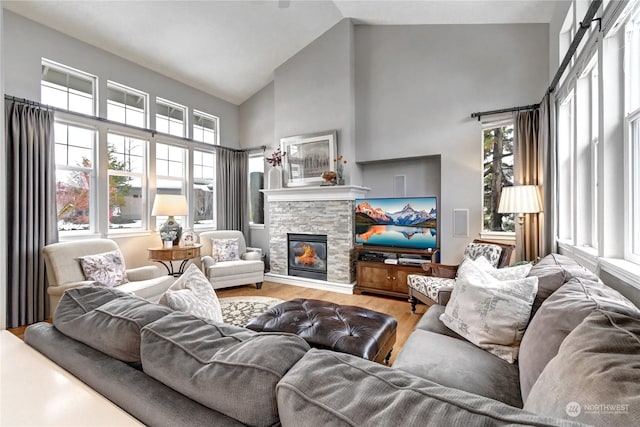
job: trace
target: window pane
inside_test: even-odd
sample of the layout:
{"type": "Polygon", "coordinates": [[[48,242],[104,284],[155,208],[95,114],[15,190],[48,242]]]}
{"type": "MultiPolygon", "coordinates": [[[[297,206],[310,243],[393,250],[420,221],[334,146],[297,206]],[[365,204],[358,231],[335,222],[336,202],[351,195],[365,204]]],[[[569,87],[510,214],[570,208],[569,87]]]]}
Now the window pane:
{"type": "Polygon", "coordinates": [[[41,70],[41,102],[45,104],[68,110],[90,115],[95,115],[94,91],[95,83],[95,77],[58,64],[43,60],[41,70]]]}
{"type": "Polygon", "coordinates": [[[95,136],[95,131],[87,129],[60,123],[55,123],[56,164],[60,165],[90,168],[93,163],[93,151],[95,136]]]}
{"type": "Polygon", "coordinates": [[[108,134],[109,154],[109,169],[114,170],[125,171],[135,173],[144,173],[145,167],[144,157],[146,141],[135,138],[112,134],[108,134]]]}
{"type": "Polygon", "coordinates": [[[205,152],[194,150],[194,182],[193,186],[194,202],[194,221],[195,227],[205,228],[206,227],[215,227],[215,187],[214,183],[215,175],[215,158],[213,153],[205,152]]]}
{"type": "Polygon", "coordinates": [[[158,99],[156,105],[156,130],[165,133],[180,137],[186,136],[185,133],[184,119],[186,115],[186,107],[169,101],[158,99]]]}
{"type": "Polygon", "coordinates": [[[218,131],[219,121],[217,117],[204,113],[198,111],[194,111],[193,136],[194,140],[211,144],[216,144],[218,143],[216,135],[218,131]]]}
{"type": "Polygon", "coordinates": [[[147,94],[133,89],[126,88],[114,82],[108,82],[107,95],[108,102],[107,113],[107,119],[146,129],[146,120],[147,94]]]}
{"type": "Polygon", "coordinates": [[[119,175],[115,172],[110,172],[109,177],[109,229],[130,229],[142,227],[142,180],[138,177],[131,177],[119,175]]]}
{"type": "Polygon", "coordinates": [[[483,225],[485,231],[506,231],[511,232],[515,231],[514,214],[499,213],[498,208],[503,187],[513,185],[513,124],[483,130],[484,172],[484,192],[483,225]]]}
{"type": "Polygon", "coordinates": [[[90,230],[91,184],[91,176],[89,171],[71,171],[58,169],[56,172],[56,203],[58,226],[58,231],[86,230],[90,230]]]}

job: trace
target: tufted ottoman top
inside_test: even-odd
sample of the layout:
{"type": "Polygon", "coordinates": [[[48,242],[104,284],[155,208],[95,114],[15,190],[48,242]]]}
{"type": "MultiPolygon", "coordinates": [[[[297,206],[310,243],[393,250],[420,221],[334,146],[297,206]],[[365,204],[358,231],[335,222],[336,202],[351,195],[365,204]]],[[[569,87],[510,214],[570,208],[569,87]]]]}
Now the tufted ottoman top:
{"type": "Polygon", "coordinates": [[[381,362],[388,359],[396,337],[397,320],[388,315],[356,306],[339,305],[327,301],[308,299],[295,299],[275,306],[250,322],[246,327],[255,331],[272,332],[286,332],[296,334],[304,339],[313,347],[327,349],[352,354],[370,360],[381,362]]]}

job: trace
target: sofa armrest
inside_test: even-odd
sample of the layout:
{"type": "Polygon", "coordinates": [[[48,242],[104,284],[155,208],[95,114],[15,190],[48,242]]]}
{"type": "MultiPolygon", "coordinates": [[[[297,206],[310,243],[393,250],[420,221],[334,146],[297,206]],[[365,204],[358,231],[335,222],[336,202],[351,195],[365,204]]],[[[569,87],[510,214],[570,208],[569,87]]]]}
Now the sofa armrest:
{"type": "Polygon", "coordinates": [[[95,281],[86,280],[82,281],[67,283],[62,285],[52,286],[48,286],[47,291],[49,295],[57,296],[61,296],[66,290],[81,287],[87,286],[91,286],[95,284],[95,281]]]}
{"type": "Polygon", "coordinates": [[[437,303],[444,306],[447,304],[450,299],[453,288],[452,286],[444,286],[439,289],[438,294],[438,299],[437,303]]]}
{"type": "Polygon", "coordinates": [[[457,273],[458,265],[448,265],[436,263],[430,263],[431,271],[431,275],[435,277],[448,278],[455,278],[457,273]]]}
{"type": "Polygon", "coordinates": [[[163,274],[161,270],[156,266],[144,266],[142,267],[134,268],[126,270],[127,278],[128,280],[133,282],[147,280],[162,276],[163,274]]]}
{"type": "Polygon", "coordinates": [[[242,259],[246,261],[260,261],[262,256],[263,255],[259,252],[247,252],[241,256],[241,260],[242,259]]]}
{"type": "Polygon", "coordinates": [[[202,270],[206,272],[207,269],[211,267],[216,263],[212,257],[210,256],[204,256],[202,257],[201,258],[202,270]]]}

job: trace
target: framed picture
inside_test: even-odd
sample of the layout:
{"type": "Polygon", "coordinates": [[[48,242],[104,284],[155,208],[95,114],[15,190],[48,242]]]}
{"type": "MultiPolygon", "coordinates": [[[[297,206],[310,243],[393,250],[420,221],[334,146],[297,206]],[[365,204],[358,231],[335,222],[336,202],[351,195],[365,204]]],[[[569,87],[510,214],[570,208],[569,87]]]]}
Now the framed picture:
{"type": "Polygon", "coordinates": [[[336,155],[336,131],[288,137],[281,139],[281,150],[286,153],[284,160],[284,173],[285,183],[287,187],[302,186],[307,186],[319,184],[323,182],[322,176],[323,172],[335,170],[334,159],[336,155]]]}
{"type": "Polygon", "coordinates": [[[192,246],[198,242],[198,238],[197,234],[193,232],[188,231],[183,233],[182,234],[179,242],[179,246],[182,247],[192,246]]]}

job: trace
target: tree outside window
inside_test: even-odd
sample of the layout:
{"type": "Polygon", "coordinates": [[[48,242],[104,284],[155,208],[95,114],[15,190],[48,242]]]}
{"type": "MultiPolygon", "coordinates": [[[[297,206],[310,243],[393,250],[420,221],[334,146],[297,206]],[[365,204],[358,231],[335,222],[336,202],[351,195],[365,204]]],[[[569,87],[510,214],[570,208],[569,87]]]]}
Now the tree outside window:
{"type": "Polygon", "coordinates": [[[485,128],[483,132],[483,152],[484,186],[483,197],[484,201],[483,214],[483,227],[485,231],[504,232],[515,232],[514,214],[503,214],[498,211],[503,186],[513,186],[513,163],[514,159],[513,148],[513,124],[509,123],[489,128],[485,128]]]}

